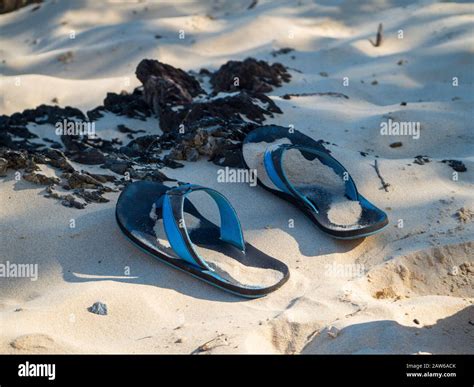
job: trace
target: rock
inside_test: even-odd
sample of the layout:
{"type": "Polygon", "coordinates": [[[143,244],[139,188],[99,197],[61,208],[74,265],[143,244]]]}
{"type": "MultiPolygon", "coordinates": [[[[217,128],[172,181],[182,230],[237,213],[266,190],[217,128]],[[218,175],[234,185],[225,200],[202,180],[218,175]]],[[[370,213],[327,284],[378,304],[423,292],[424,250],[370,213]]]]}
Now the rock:
{"type": "Polygon", "coordinates": [[[11,149],[17,149],[17,147],[15,143],[12,139],[12,136],[7,132],[1,128],[0,129],[0,147],[3,147],[11,149]]]}
{"type": "Polygon", "coordinates": [[[223,65],[211,76],[210,80],[214,93],[225,92],[231,92],[244,90],[259,93],[266,93],[272,91],[274,86],[277,87],[281,86],[282,82],[289,82],[291,77],[286,68],[281,63],[275,63],[271,65],[264,61],[258,61],[253,58],[248,58],[243,61],[229,61],[223,65]],[[238,79],[238,85],[235,83],[238,79]]]}
{"type": "Polygon", "coordinates": [[[94,148],[88,148],[83,151],[75,153],[71,160],[79,163],[87,165],[99,165],[105,163],[106,159],[105,155],[98,149],[94,148]]]}
{"type": "Polygon", "coordinates": [[[199,75],[201,76],[205,76],[210,77],[212,74],[212,72],[205,68],[201,68],[199,71],[199,75]]]}
{"type": "Polygon", "coordinates": [[[87,116],[90,122],[91,121],[92,122],[97,120],[103,117],[103,116],[102,112],[106,110],[104,106],[102,105],[100,106],[98,106],[91,110],[87,111],[87,116]]]}
{"type": "Polygon", "coordinates": [[[67,135],[63,134],[60,138],[65,147],[67,151],[72,153],[73,154],[85,151],[88,147],[81,138],[80,136],[76,135],[67,135]]]}
{"type": "Polygon", "coordinates": [[[133,163],[129,161],[112,158],[108,158],[104,164],[100,167],[108,169],[120,175],[124,175],[131,167],[133,163]]]}
{"type": "Polygon", "coordinates": [[[419,156],[415,156],[414,163],[420,165],[424,165],[426,163],[430,162],[430,160],[428,156],[427,156],[417,155],[419,156]]]}
{"type": "Polygon", "coordinates": [[[94,202],[95,203],[105,203],[110,201],[110,200],[102,196],[104,192],[103,190],[95,190],[89,191],[82,188],[74,190],[74,194],[83,199],[88,203],[94,202]]]}
{"type": "Polygon", "coordinates": [[[73,195],[67,194],[69,195],[61,195],[55,191],[52,187],[53,186],[49,186],[46,188],[46,192],[45,197],[60,200],[62,205],[66,207],[69,207],[79,209],[83,209],[85,208],[85,204],[78,201],[76,199],[73,195]]]}
{"type": "Polygon", "coordinates": [[[144,59],[137,65],[136,74],[137,78],[141,81],[144,87],[144,94],[145,100],[152,109],[157,113],[160,109],[166,105],[171,106],[180,105],[192,102],[193,98],[201,94],[205,94],[198,81],[193,77],[182,70],[156,60],[144,59]]]}
{"type": "Polygon", "coordinates": [[[82,174],[76,171],[71,173],[63,173],[62,177],[67,180],[67,188],[71,189],[82,188],[91,189],[104,188],[100,181],[97,180],[89,174],[85,173],[82,174]]]}
{"type": "Polygon", "coordinates": [[[108,313],[107,309],[107,305],[101,302],[95,302],[92,306],[88,308],[88,311],[95,314],[102,315],[107,315],[108,313]]]}
{"type": "Polygon", "coordinates": [[[157,169],[146,169],[136,170],[132,169],[130,175],[131,178],[141,180],[153,181],[163,183],[161,182],[170,181],[176,181],[176,180],[168,177],[163,173],[157,169]]]}
{"type": "Polygon", "coordinates": [[[8,165],[8,161],[4,158],[0,158],[0,177],[2,177],[6,176],[7,172],[8,165]]]}
{"type": "Polygon", "coordinates": [[[178,110],[163,109],[159,112],[160,126],[164,132],[178,132],[181,124],[184,127],[185,135],[198,128],[219,126],[225,129],[227,125],[233,124],[235,128],[238,123],[245,125],[245,123],[240,116],[244,116],[255,123],[262,123],[268,117],[273,117],[274,113],[283,113],[270,98],[263,94],[250,93],[243,91],[238,94],[215,99],[208,101],[189,104],[178,110]]]}
{"type": "Polygon", "coordinates": [[[51,148],[56,149],[61,149],[63,145],[58,142],[52,140],[48,138],[45,137],[41,139],[44,140],[42,141],[49,143],[51,148]]]}
{"type": "Polygon", "coordinates": [[[124,154],[129,157],[147,156],[151,154],[156,154],[161,152],[161,147],[159,142],[160,136],[156,135],[146,135],[137,138],[128,143],[127,145],[120,148],[120,152],[124,154]]]}
{"type": "Polygon", "coordinates": [[[209,159],[215,164],[221,166],[226,166],[236,168],[243,168],[244,166],[242,158],[241,149],[241,145],[230,142],[225,142],[227,143],[221,144],[214,149],[213,154],[209,159]]]}
{"type": "Polygon", "coordinates": [[[105,109],[114,113],[132,118],[144,119],[151,116],[151,109],[145,102],[143,93],[140,89],[136,88],[132,94],[125,92],[118,94],[112,93],[108,93],[104,101],[104,105],[105,109]]]}
{"type": "Polygon", "coordinates": [[[143,96],[143,92],[140,88],[136,88],[131,94],[123,90],[120,94],[112,93],[107,93],[105,100],[104,98],[103,106],[99,106],[87,112],[87,117],[92,121],[99,119],[103,116],[102,112],[107,111],[114,113],[120,116],[126,116],[130,118],[135,118],[140,120],[144,120],[152,115],[152,111],[149,106],[145,101],[143,96]]]}
{"type": "Polygon", "coordinates": [[[73,195],[65,195],[61,201],[61,204],[66,207],[70,207],[78,209],[84,209],[86,205],[85,204],[78,201],[76,199],[73,195]]]}
{"type": "Polygon", "coordinates": [[[194,148],[188,148],[185,153],[186,155],[185,157],[187,161],[189,161],[193,162],[198,160],[199,158],[199,152],[194,148]]]}
{"type": "Polygon", "coordinates": [[[36,170],[38,170],[37,166],[29,152],[25,150],[19,151],[7,149],[2,149],[0,152],[0,157],[7,160],[8,164],[7,163],[7,168],[15,170],[25,169],[28,173],[36,170]]]}
{"type": "Polygon", "coordinates": [[[86,174],[90,176],[100,183],[114,182],[117,180],[115,176],[111,175],[103,174],[96,174],[82,171],[82,174],[86,174]]]}
{"type": "Polygon", "coordinates": [[[166,155],[163,159],[164,166],[168,167],[172,169],[175,169],[184,167],[184,165],[178,162],[167,156],[166,155]]]}
{"type": "Polygon", "coordinates": [[[13,115],[9,118],[14,118],[17,123],[21,122],[25,123],[32,122],[39,124],[50,124],[54,126],[59,122],[63,122],[65,120],[77,119],[85,122],[86,118],[81,110],[69,106],[62,108],[58,106],[54,106],[42,104],[34,109],[27,109],[25,110],[17,116],[13,115]]]}
{"type": "Polygon", "coordinates": [[[68,162],[66,157],[63,152],[56,149],[48,148],[42,152],[47,158],[46,163],[54,167],[58,168],[64,172],[72,172],[76,169],[68,162]]]}
{"type": "Polygon", "coordinates": [[[465,165],[462,161],[456,160],[442,160],[442,163],[447,163],[454,171],[459,172],[466,172],[467,170],[466,166],[465,165]]]}
{"type": "Polygon", "coordinates": [[[42,0],[3,0],[1,1],[0,2],[0,14],[11,12],[28,5],[42,2],[42,0]]]}
{"type": "Polygon", "coordinates": [[[29,182],[40,185],[52,185],[60,183],[60,179],[56,177],[49,177],[39,173],[29,173],[23,175],[23,179],[29,182]]]}

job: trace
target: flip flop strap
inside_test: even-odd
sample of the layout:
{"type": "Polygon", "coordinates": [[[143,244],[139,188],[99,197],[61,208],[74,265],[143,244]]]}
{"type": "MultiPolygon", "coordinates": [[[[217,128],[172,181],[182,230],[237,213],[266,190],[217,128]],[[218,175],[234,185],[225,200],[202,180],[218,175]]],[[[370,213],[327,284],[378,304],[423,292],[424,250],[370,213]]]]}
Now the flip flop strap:
{"type": "Polygon", "coordinates": [[[204,191],[215,201],[218,207],[221,221],[220,234],[220,239],[233,245],[243,251],[245,251],[245,244],[241,227],[238,217],[234,209],[226,198],[222,194],[215,190],[197,185],[188,184],[172,188],[167,191],[162,199],[157,202],[157,206],[162,206],[164,229],[171,247],[180,258],[199,267],[210,270],[210,268],[204,259],[197,253],[191,240],[184,221],[184,202],[186,197],[190,192],[197,191],[204,191]]]}
{"type": "MultiPolygon", "coordinates": [[[[265,152],[264,157],[264,167],[270,179],[278,188],[284,192],[301,200],[308,207],[318,213],[318,211],[312,202],[310,201],[296,189],[287,177],[283,167],[283,156],[286,151],[290,149],[298,149],[315,155],[321,159],[326,161],[328,166],[329,166],[336,170],[347,172],[341,164],[327,153],[311,147],[307,147],[300,145],[281,144],[276,147],[268,147],[265,152]]],[[[346,193],[352,200],[357,200],[358,196],[357,190],[351,176],[347,173],[348,178],[346,182],[346,193]]]]}

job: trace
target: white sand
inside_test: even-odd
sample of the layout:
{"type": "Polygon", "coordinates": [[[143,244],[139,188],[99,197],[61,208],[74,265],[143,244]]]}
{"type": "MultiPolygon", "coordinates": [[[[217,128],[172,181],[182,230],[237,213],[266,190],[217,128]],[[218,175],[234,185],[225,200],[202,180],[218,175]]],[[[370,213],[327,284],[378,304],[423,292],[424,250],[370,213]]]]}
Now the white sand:
{"type": "Polygon", "coordinates": [[[328,212],[328,219],[333,223],[337,225],[346,226],[352,225],[358,222],[362,213],[362,209],[360,203],[357,201],[348,200],[343,198],[342,200],[336,200],[332,202],[330,208],[328,212]]]}
{"type": "MultiPolygon", "coordinates": [[[[362,195],[389,213],[392,222],[381,234],[359,241],[339,242],[319,232],[303,214],[259,187],[217,183],[217,167],[205,161],[167,172],[170,176],[219,189],[230,199],[241,219],[247,241],[289,265],[292,277],[285,286],[265,299],[245,301],[204,284],[153,259],[130,244],[118,229],[114,216],[116,193],[109,194],[110,203],[89,206],[84,210],[71,210],[41,195],[42,188],[13,178],[12,172],[0,181],[0,262],[38,263],[38,280],[0,278],[0,353],[190,353],[206,342],[209,353],[474,353],[474,295],[472,277],[474,221],[460,221],[457,210],[474,211],[474,148],[471,122],[474,96],[472,89],[472,5],[449,2],[421,1],[406,5],[403,1],[353,3],[273,2],[261,0],[252,11],[244,3],[225,1],[213,4],[113,3],[79,0],[71,10],[66,2],[46,1],[35,13],[29,8],[1,16],[0,69],[0,112],[8,114],[59,98],[59,103],[89,109],[101,103],[106,91],[132,90],[138,83],[133,73],[141,58],[155,58],[183,69],[216,68],[227,60],[253,56],[294,67],[292,82],[269,93],[284,113],[266,122],[295,128],[312,137],[338,144],[329,148],[353,176],[362,195]],[[388,115],[399,121],[420,121],[421,137],[417,140],[404,136],[380,136],[380,124],[388,115]],[[350,99],[322,96],[280,98],[284,93],[342,91],[350,99]],[[453,181],[453,170],[438,160],[461,159],[469,170],[453,181]],[[372,166],[376,154],[383,177],[392,185],[387,193],[383,190],[372,166]],[[86,310],[97,300],[106,303],[110,314],[101,317],[86,310]],[[384,43],[378,48],[371,46],[379,21],[384,23],[384,43]],[[270,50],[292,46],[297,52],[272,58],[270,50]],[[413,164],[413,156],[428,154],[433,161],[422,166],[413,164]],[[70,50],[75,54],[67,65],[56,58],[70,50]],[[178,29],[186,30],[186,39],[178,40],[178,29]],[[404,144],[399,149],[388,146],[398,140],[404,144]],[[459,77],[459,86],[452,86],[452,77],[459,77]],[[69,39],[70,29],[76,31],[76,39],[69,39]],[[349,86],[343,87],[343,77],[349,77],[349,86]],[[401,39],[396,34],[402,28],[405,38],[401,39]]],[[[156,120],[148,120],[145,128],[150,132],[159,126],[156,120]]],[[[106,120],[101,130],[114,128],[106,120]]]]}

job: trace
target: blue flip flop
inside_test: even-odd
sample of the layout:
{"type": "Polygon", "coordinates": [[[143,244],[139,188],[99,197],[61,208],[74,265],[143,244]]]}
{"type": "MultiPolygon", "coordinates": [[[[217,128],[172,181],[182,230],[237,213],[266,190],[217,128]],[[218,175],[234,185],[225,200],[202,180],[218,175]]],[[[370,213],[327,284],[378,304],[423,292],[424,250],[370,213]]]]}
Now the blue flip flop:
{"type": "Polygon", "coordinates": [[[244,241],[241,225],[234,209],[225,197],[217,191],[197,185],[188,184],[175,187],[169,187],[156,182],[140,181],[128,185],[122,192],[116,204],[116,219],[123,233],[135,244],[149,254],[174,267],[190,274],[210,284],[237,295],[250,298],[256,298],[269,294],[283,285],[289,279],[289,269],[284,263],[266,254],[244,241]],[[209,195],[217,205],[220,217],[220,227],[211,222],[202,215],[191,202],[188,195],[196,191],[202,191],[209,195]],[[255,283],[255,273],[258,281],[261,275],[264,286],[255,283]],[[237,269],[233,271],[229,269],[233,265],[237,265],[237,269]],[[216,261],[214,256],[219,256],[222,261],[216,261]]]}
{"type": "Polygon", "coordinates": [[[353,239],[368,236],[381,231],[388,223],[388,218],[386,214],[363,197],[358,191],[352,178],[345,168],[318,142],[298,131],[278,126],[269,125],[260,127],[250,132],[244,140],[242,148],[242,161],[246,167],[257,171],[257,177],[259,185],[283,199],[290,202],[302,210],[313,222],[320,229],[333,237],[341,239],[353,239]]]}

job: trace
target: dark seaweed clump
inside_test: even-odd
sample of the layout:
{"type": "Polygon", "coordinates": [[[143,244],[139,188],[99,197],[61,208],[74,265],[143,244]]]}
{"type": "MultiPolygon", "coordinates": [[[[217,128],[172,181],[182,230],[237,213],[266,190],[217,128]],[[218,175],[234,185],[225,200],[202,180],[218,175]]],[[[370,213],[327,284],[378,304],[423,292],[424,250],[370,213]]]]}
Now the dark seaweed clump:
{"type": "Polygon", "coordinates": [[[108,93],[102,105],[84,113],[77,108],[43,105],[7,116],[0,116],[0,176],[5,176],[8,170],[23,171],[23,178],[32,183],[46,186],[44,196],[60,200],[64,206],[82,209],[89,203],[100,203],[109,201],[103,194],[121,189],[132,180],[173,181],[159,170],[164,167],[177,168],[182,167],[181,160],[194,161],[202,156],[219,165],[240,166],[240,145],[247,133],[264,122],[266,118],[283,112],[265,93],[291,79],[285,67],[278,63],[270,64],[250,58],[241,62],[231,60],[213,73],[204,69],[194,75],[155,60],[144,59],[138,65],[136,75],[143,85],[132,92],[108,93]],[[128,128],[124,123],[117,126],[117,132],[126,133],[130,141],[124,145],[118,138],[108,140],[86,134],[62,133],[57,141],[46,138],[40,143],[37,135],[28,130],[28,125],[56,124],[65,120],[86,123],[98,120],[107,112],[120,116],[144,120],[154,115],[158,117],[162,135],[140,134],[145,131],[128,128]],[[75,168],[71,162],[87,165],[97,165],[116,174],[94,174],[75,168]],[[56,168],[61,172],[59,177],[48,177],[41,173],[41,164],[56,168]],[[213,91],[206,92],[201,85],[202,77],[208,77],[213,91]],[[164,151],[170,151],[165,157],[164,151]],[[240,82],[235,83],[236,76],[240,82]]]}
{"type": "Polygon", "coordinates": [[[459,172],[466,172],[467,170],[466,166],[465,165],[462,161],[458,160],[442,160],[442,163],[447,163],[454,171],[459,172]]]}

